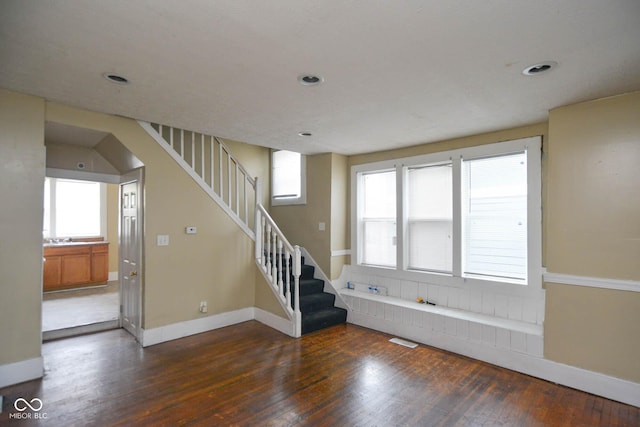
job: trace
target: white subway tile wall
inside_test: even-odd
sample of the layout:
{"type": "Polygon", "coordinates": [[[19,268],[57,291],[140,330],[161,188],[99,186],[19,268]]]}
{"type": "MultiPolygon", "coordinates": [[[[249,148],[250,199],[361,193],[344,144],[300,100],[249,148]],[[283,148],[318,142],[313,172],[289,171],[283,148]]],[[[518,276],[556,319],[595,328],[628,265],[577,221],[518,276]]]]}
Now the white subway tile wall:
{"type": "Polygon", "coordinates": [[[505,351],[511,351],[537,357],[543,357],[542,324],[544,320],[544,291],[532,297],[501,294],[475,289],[451,287],[407,280],[400,280],[388,277],[367,275],[356,272],[350,273],[347,265],[348,279],[357,292],[370,293],[369,286],[381,286],[387,289],[388,297],[380,297],[380,302],[373,295],[367,299],[357,293],[342,293],[344,300],[352,311],[357,324],[393,333],[402,332],[404,337],[428,343],[430,338],[439,336],[456,343],[462,341],[505,351]],[[435,303],[434,311],[420,305],[415,301],[418,296],[435,303]],[[446,309],[454,309],[448,313],[446,309]]]}

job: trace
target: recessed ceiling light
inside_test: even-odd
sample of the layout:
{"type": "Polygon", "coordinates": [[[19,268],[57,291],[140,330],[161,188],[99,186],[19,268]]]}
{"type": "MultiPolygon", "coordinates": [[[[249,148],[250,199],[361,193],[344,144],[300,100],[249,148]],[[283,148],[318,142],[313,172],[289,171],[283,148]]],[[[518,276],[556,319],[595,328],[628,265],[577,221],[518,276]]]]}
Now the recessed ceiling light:
{"type": "Polygon", "coordinates": [[[308,137],[312,136],[312,133],[308,132],[301,132],[297,134],[300,136],[307,137],[308,137]]]}
{"type": "Polygon", "coordinates": [[[308,75],[304,74],[306,75],[301,75],[298,77],[298,81],[303,85],[316,85],[322,83],[323,81],[322,77],[314,75],[308,75]]]}
{"type": "Polygon", "coordinates": [[[129,80],[123,76],[112,73],[104,73],[103,76],[104,78],[113,83],[120,84],[124,85],[129,83],[129,80]]]}
{"type": "Polygon", "coordinates": [[[542,74],[549,71],[556,66],[557,66],[557,62],[553,61],[547,61],[543,62],[529,66],[522,71],[522,74],[529,76],[537,75],[542,74]]]}

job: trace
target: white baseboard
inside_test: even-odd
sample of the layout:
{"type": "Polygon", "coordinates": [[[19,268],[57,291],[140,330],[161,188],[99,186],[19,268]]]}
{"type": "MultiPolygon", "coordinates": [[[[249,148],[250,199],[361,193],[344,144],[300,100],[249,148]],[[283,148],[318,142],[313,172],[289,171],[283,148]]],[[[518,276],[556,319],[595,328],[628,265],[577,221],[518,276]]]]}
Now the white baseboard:
{"type": "Polygon", "coordinates": [[[109,272],[108,275],[108,281],[117,281],[119,277],[119,275],[118,271],[114,271],[116,272],[109,272]]]}
{"type": "Polygon", "coordinates": [[[142,329],[141,334],[141,345],[145,347],[209,331],[254,319],[254,307],[248,307],[242,309],[192,320],[188,321],[180,322],[152,329],[142,329]]]}
{"type": "Polygon", "coordinates": [[[0,365],[0,388],[24,382],[43,377],[44,373],[43,357],[38,357],[13,363],[2,365],[0,365]]]}
{"type": "Polygon", "coordinates": [[[373,319],[359,313],[350,312],[349,322],[358,325],[402,337],[417,342],[449,351],[539,378],[634,406],[640,407],[640,384],[599,373],[563,364],[539,357],[502,348],[494,347],[440,333],[421,333],[414,328],[377,318],[373,319]]]}
{"type": "Polygon", "coordinates": [[[268,312],[259,308],[255,307],[254,310],[255,314],[254,318],[258,321],[289,336],[293,337],[295,334],[295,325],[289,320],[276,315],[270,312],[268,312]]]}

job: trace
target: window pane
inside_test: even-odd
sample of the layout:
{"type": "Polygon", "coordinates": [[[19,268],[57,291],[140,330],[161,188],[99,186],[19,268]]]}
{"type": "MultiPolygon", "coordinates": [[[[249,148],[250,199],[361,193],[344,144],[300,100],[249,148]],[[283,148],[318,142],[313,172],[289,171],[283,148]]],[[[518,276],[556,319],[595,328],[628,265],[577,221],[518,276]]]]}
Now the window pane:
{"type": "Polygon", "coordinates": [[[395,267],[396,263],[396,247],[395,243],[396,229],[396,225],[395,221],[363,221],[363,263],[365,264],[382,266],[395,267]]]}
{"type": "Polygon", "coordinates": [[[409,253],[408,268],[415,269],[448,272],[452,271],[452,172],[451,164],[442,165],[414,168],[409,169],[408,174],[408,247],[409,253]]]}
{"type": "Polygon", "coordinates": [[[272,157],[273,169],[273,197],[280,198],[296,198],[301,196],[301,154],[289,151],[282,150],[274,152],[272,157]]]}
{"type": "Polygon", "coordinates": [[[100,236],[100,184],[95,182],[90,182],[66,180],[57,180],[56,185],[56,198],[55,202],[56,216],[56,237],[100,236]]]}
{"type": "Polygon", "coordinates": [[[366,264],[392,267],[396,267],[396,188],[395,171],[384,171],[386,172],[369,173],[361,175],[362,206],[360,206],[361,214],[362,238],[362,263],[366,264]]]}
{"type": "Polygon", "coordinates": [[[465,205],[463,229],[463,268],[465,273],[509,278],[526,279],[527,261],[527,177],[526,153],[498,157],[464,161],[464,175],[463,201],[465,205]]]}
{"type": "Polygon", "coordinates": [[[395,218],[396,214],[396,190],[395,171],[388,171],[386,172],[363,174],[363,210],[362,216],[366,218],[395,218]]]}

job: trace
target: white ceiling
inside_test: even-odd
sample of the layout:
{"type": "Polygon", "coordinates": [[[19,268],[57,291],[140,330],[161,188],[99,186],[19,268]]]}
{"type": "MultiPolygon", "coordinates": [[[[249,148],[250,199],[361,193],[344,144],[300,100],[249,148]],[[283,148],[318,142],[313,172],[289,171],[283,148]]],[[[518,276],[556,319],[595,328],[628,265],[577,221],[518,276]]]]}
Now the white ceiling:
{"type": "Polygon", "coordinates": [[[78,107],[171,125],[255,144],[310,153],[329,152],[348,154],[376,151],[546,121],[550,108],[640,89],[640,0],[460,0],[456,1],[296,0],[55,0],[1,0],[0,5],[0,86],[78,107]],[[520,73],[526,66],[550,59],[560,64],[547,74],[527,78],[520,73]],[[311,87],[299,85],[297,76],[308,73],[323,76],[324,84],[311,87]],[[106,72],[120,74],[132,82],[126,86],[110,83],[101,76],[106,72]],[[314,133],[310,138],[297,136],[304,131],[314,133]]]}

